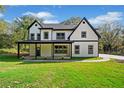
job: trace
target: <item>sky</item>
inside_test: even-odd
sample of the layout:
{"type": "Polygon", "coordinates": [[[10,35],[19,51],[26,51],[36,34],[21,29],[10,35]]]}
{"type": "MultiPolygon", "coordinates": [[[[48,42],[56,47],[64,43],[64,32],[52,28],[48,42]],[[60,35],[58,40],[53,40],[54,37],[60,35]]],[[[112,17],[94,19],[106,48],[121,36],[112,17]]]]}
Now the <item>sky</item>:
{"type": "Polygon", "coordinates": [[[20,5],[15,5],[10,6],[5,6],[5,11],[4,13],[0,13],[0,17],[1,19],[5,19],[6,21],[11,22],[16,18],[19,17],[26,15],[30,15],[45,19],[44,20],[44,23],[58,23],[70,18],[71,17],[77,16],[82,18],[85,17],[92,23],[90,24],[96,25],[105,22],[115,21],[119,21],[123,23],[124,21],[124,6],[105,6],[95,5],[97,6],[89,5],[90,6],[84,5],[72,5],[74,6],[69,5],[65,6],[61,5],[56,6],[54,5],[26,5],[28,6],[24,5],[22,6],[20,5]]]}

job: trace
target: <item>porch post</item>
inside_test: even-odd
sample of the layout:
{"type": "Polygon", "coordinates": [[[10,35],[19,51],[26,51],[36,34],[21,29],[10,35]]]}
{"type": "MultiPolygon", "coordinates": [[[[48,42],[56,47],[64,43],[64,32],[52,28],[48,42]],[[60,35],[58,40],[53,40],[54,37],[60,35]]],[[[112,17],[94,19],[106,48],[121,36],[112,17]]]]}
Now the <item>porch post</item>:
{"type": "Polygon", "coordinates": [[[17,55],[19,59],[20,56],[20,43],[18,42],[17,51],[17,55]]]}
{"type": "Polygon", "coordinates": [[[70,46],[71,50],[70,48],[70,55],[72,59],[72,42],[70,46]]]}
{"type": "Polygon", "coordinates": [[[37,59],[37,52],[36,54],[37,50],[37,43],[35,43],[35,59],[37,59]]]}
{"type": "Polygon", "coordinates": [[[54,42],[52,45],[52,57],[54,60],[54,42]]]}

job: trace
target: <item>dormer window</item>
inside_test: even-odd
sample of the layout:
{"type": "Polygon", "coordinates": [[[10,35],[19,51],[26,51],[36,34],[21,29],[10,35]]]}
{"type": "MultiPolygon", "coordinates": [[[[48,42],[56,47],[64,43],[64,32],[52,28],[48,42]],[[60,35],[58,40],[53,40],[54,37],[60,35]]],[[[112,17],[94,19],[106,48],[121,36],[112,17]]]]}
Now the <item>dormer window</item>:
{"type": "Polygon", "coordinates": [[[81,32],[81,36],[82,38],[86,38],[86,32],[81,32]]]}
{"type": "Polygon", "coordinates": [[[31,40],[34,40],[34,33],[31,33],[31,40]]]}

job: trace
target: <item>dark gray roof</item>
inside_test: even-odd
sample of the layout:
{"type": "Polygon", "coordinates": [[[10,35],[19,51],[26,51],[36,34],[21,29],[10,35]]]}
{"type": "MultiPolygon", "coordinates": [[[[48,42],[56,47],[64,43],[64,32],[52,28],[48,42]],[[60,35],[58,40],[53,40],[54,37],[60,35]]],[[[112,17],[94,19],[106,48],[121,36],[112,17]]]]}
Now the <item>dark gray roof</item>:
{"type": "Polygon", "coordinates": [[[75,29],[76,25],[70,25],[58,24],[41,24],[43,28],[47,28],[60,29],[75,29]]]}

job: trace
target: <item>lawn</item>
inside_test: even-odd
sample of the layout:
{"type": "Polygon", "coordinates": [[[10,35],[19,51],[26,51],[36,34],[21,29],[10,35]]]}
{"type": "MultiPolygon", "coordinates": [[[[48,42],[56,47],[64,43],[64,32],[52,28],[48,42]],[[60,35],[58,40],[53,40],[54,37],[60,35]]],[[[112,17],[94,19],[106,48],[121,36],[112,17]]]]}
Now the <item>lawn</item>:
{"type": "Polygon", "coordinates": [[[117,87],[121,88],[124,87],[124,63],[113,60],[106,62],[100,62],[102,63],[96,62],[92,63],[88,62],[80,63],[82,62],[73,62],[55,63],[48,62],[46,63],[25,63],[20,60],[19,60],[14,56],[7,56],[3,55],[5,56],[0,56],[0,87],[36,87],[56,87],[54,88],[58,87],[63,88],[61,87],[80,88],[84,88],[88,87],[89,88],[94,87],[98,88],[109,87],[117,87]]]}

